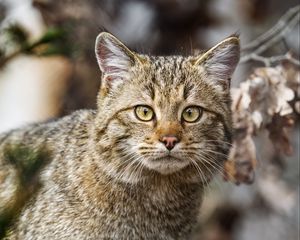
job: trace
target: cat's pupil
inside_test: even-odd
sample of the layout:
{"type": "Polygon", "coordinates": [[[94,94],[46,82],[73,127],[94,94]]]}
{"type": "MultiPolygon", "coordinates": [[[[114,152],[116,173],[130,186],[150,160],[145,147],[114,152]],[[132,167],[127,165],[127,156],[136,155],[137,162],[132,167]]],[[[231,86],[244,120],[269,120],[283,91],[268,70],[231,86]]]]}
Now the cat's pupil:
{"type": "Polygon", "coordinates": [[[148,111],[145,107],[143,110],[145,117],[147,115],[148,111]]]}
{"type": "Polygon", "coordinates": [[[188,109],[187,112],[190,117],[192,114],[192,110],[190,109],[188,109]]]}

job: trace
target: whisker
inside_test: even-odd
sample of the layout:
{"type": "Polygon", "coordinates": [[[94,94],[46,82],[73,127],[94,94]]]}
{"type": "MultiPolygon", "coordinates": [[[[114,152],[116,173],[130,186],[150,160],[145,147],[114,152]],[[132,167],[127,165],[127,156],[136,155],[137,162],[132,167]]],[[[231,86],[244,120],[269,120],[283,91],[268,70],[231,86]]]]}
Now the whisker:
{"type": "Polygon", "coordinates": [[[229,142],[219,139],[210,139],[206,140],[203,141],[207,142],[219,142],[224,143],[230,145],[234,145],[230,142],[229,142]]]}
{"type": "MultiPolygon", "coordinates": [[[[219,168],[219,172],[222,176],[225,170],[226,175],[227,174],[232,178],[234,178],[234,176],[228,171],[223,167],[225,166],[220,165],[218,162],[214,161],[209,161],[210,163],[219,168]]],[[[201,152],[206,155],[208,155],[210,154],[205,152],[205,151],[201,152]]],[[[211,158],[210,160],[212,160],[211,158]]]]}
{"type": "Polygon", "coordinates": [[[188,159],[191,160],[193,166],[194,166],[200,177],[201,182],[203,185],[204,187],[205,183],[205,182],[203,174],[201,169],[199,169],[197,163],[192,159],[188,159]]]}
{"type": "Polygon", "coordinates": [[[206,152],[212,153],[225,157],[227,160],[228,156],[228,155],[223,153],[208,149],[203,150],[206,152]]]}
{"type": "Polygon", "coordinates": [[[202,158],[199,160],[202,160],[206,163],[208,164],[213,168],[219,173],[223,173],[222,172],[220,168],[217,167],[219,167],[217,164],[217,166],[213,164],[215,162],[213,161],[209,161],[212,160],[207,157],[202,155],[200,155],[198,156],[202,158]]]}
{"type": "Polygon", "coordinates": [[[197,153],[192,152],[189,154],[193,154],[195,155],[197,160],[201,161],[202,160],[206,162],[212,167],[219,173],[222,173],[222,167],[218,165],[215,164],[215,161],[210,161],[212,160],[214,160],[209,157],[210,156],[204,155],[202,154],[208,154],[206,153],[202,150],[201,152],[200,150],[200,155],[198,151],[197,153]]]}
{"type": "Polygon", "coordinates": [[[217,139],[214,140],[210,139],[212,140],[207,139],[209,140],[194,141],[188,144],[191,144],[189,145],[193,144],[197,144],[210,143],[214,143],[223,144],[227,145],[231,147],[236,147],[230,142],[228,142],[223,140],[217,139]]]}
{"type": "Polygon", "coordinates": [[[206,178],[204,173],[203,172],[201,168],[197,163],[195,160],[191,159],[190,160],[195,163],[196,168],[200,170],[199,171],[203,174],[200,175],[203,175],[203,178],[205,182],[203,183],[205,184],[207,189],[209,190],[207,191],[211,191],[211,189],[209,185],[209,183],[206,178]]]}

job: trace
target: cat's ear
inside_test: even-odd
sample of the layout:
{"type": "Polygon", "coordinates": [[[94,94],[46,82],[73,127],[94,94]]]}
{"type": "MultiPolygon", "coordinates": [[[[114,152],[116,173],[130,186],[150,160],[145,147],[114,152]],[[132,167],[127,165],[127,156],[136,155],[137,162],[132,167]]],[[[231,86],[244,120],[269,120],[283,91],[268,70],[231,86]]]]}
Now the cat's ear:
{"type": "Polygon", "coordinates": [[[231,75],[232,75],[239,61],[240,55],[240,51],[239,36],[232,36],[227,38],[212,48],[207,51],[202,55],[195,60],[194,66],[199,67],[205,71],[211,81],[213,81],[216,85],[221,86],[223,90],[228,90],[230,86],[231,75]]]}
{"type": "Polygon", "coordinates": [[[129,79],[129,72],[130,68],[134,66],[139,61],[138,57],[114,36],[106,32],[101,32],[98,36],[96,40],[95,49],[96,57],[101,71],[103,72],[104,80],[109,82],[109,85],[113,85],[129,79]]]}

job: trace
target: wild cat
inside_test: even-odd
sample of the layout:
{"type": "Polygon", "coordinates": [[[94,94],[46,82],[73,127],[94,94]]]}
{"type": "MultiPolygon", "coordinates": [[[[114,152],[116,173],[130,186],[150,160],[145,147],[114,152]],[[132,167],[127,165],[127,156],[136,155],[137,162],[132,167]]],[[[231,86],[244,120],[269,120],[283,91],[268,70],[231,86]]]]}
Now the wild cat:
{"type": "Polygon", "coordinates": [[[23,146],[35,152],[46,151],[49,161],[39,174],[40,187],[23,209],[8,235],[7,239],[132,239],[188,239],[196,224],[205,184],[222,164],[228,154],[232,131],[229,85],[231,77],[239,60],[240,50],[238,37],[234,36],[225,39],[209,50],[197,56],[151,56],[134,53],[112,35],[104,32],[97,37],[95,49],[98,62],[102,75],[102,79],[97,101],[97,110],[81,110],[56,121],[32,125],[0,135],[0,185],[2,205],[15,195],[16,188],[8,188],[7,181],[16,182],[17,172],[5,156],[9,148],[15,146],[23,146]]]}

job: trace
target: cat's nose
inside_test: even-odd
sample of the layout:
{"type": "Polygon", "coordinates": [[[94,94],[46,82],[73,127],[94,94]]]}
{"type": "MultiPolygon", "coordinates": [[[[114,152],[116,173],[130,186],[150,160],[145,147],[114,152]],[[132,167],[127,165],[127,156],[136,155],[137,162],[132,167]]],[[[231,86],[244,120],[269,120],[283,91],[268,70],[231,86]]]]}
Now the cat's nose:
{"type": "Polygon", "coordinates": [[[170,135],[165,135],[167,136],[163,136],[159,139],[160,141],[161,142],[162,142],[169,151],[171,151],[179,141],[179,140],[176,136],[170,135]]]}

